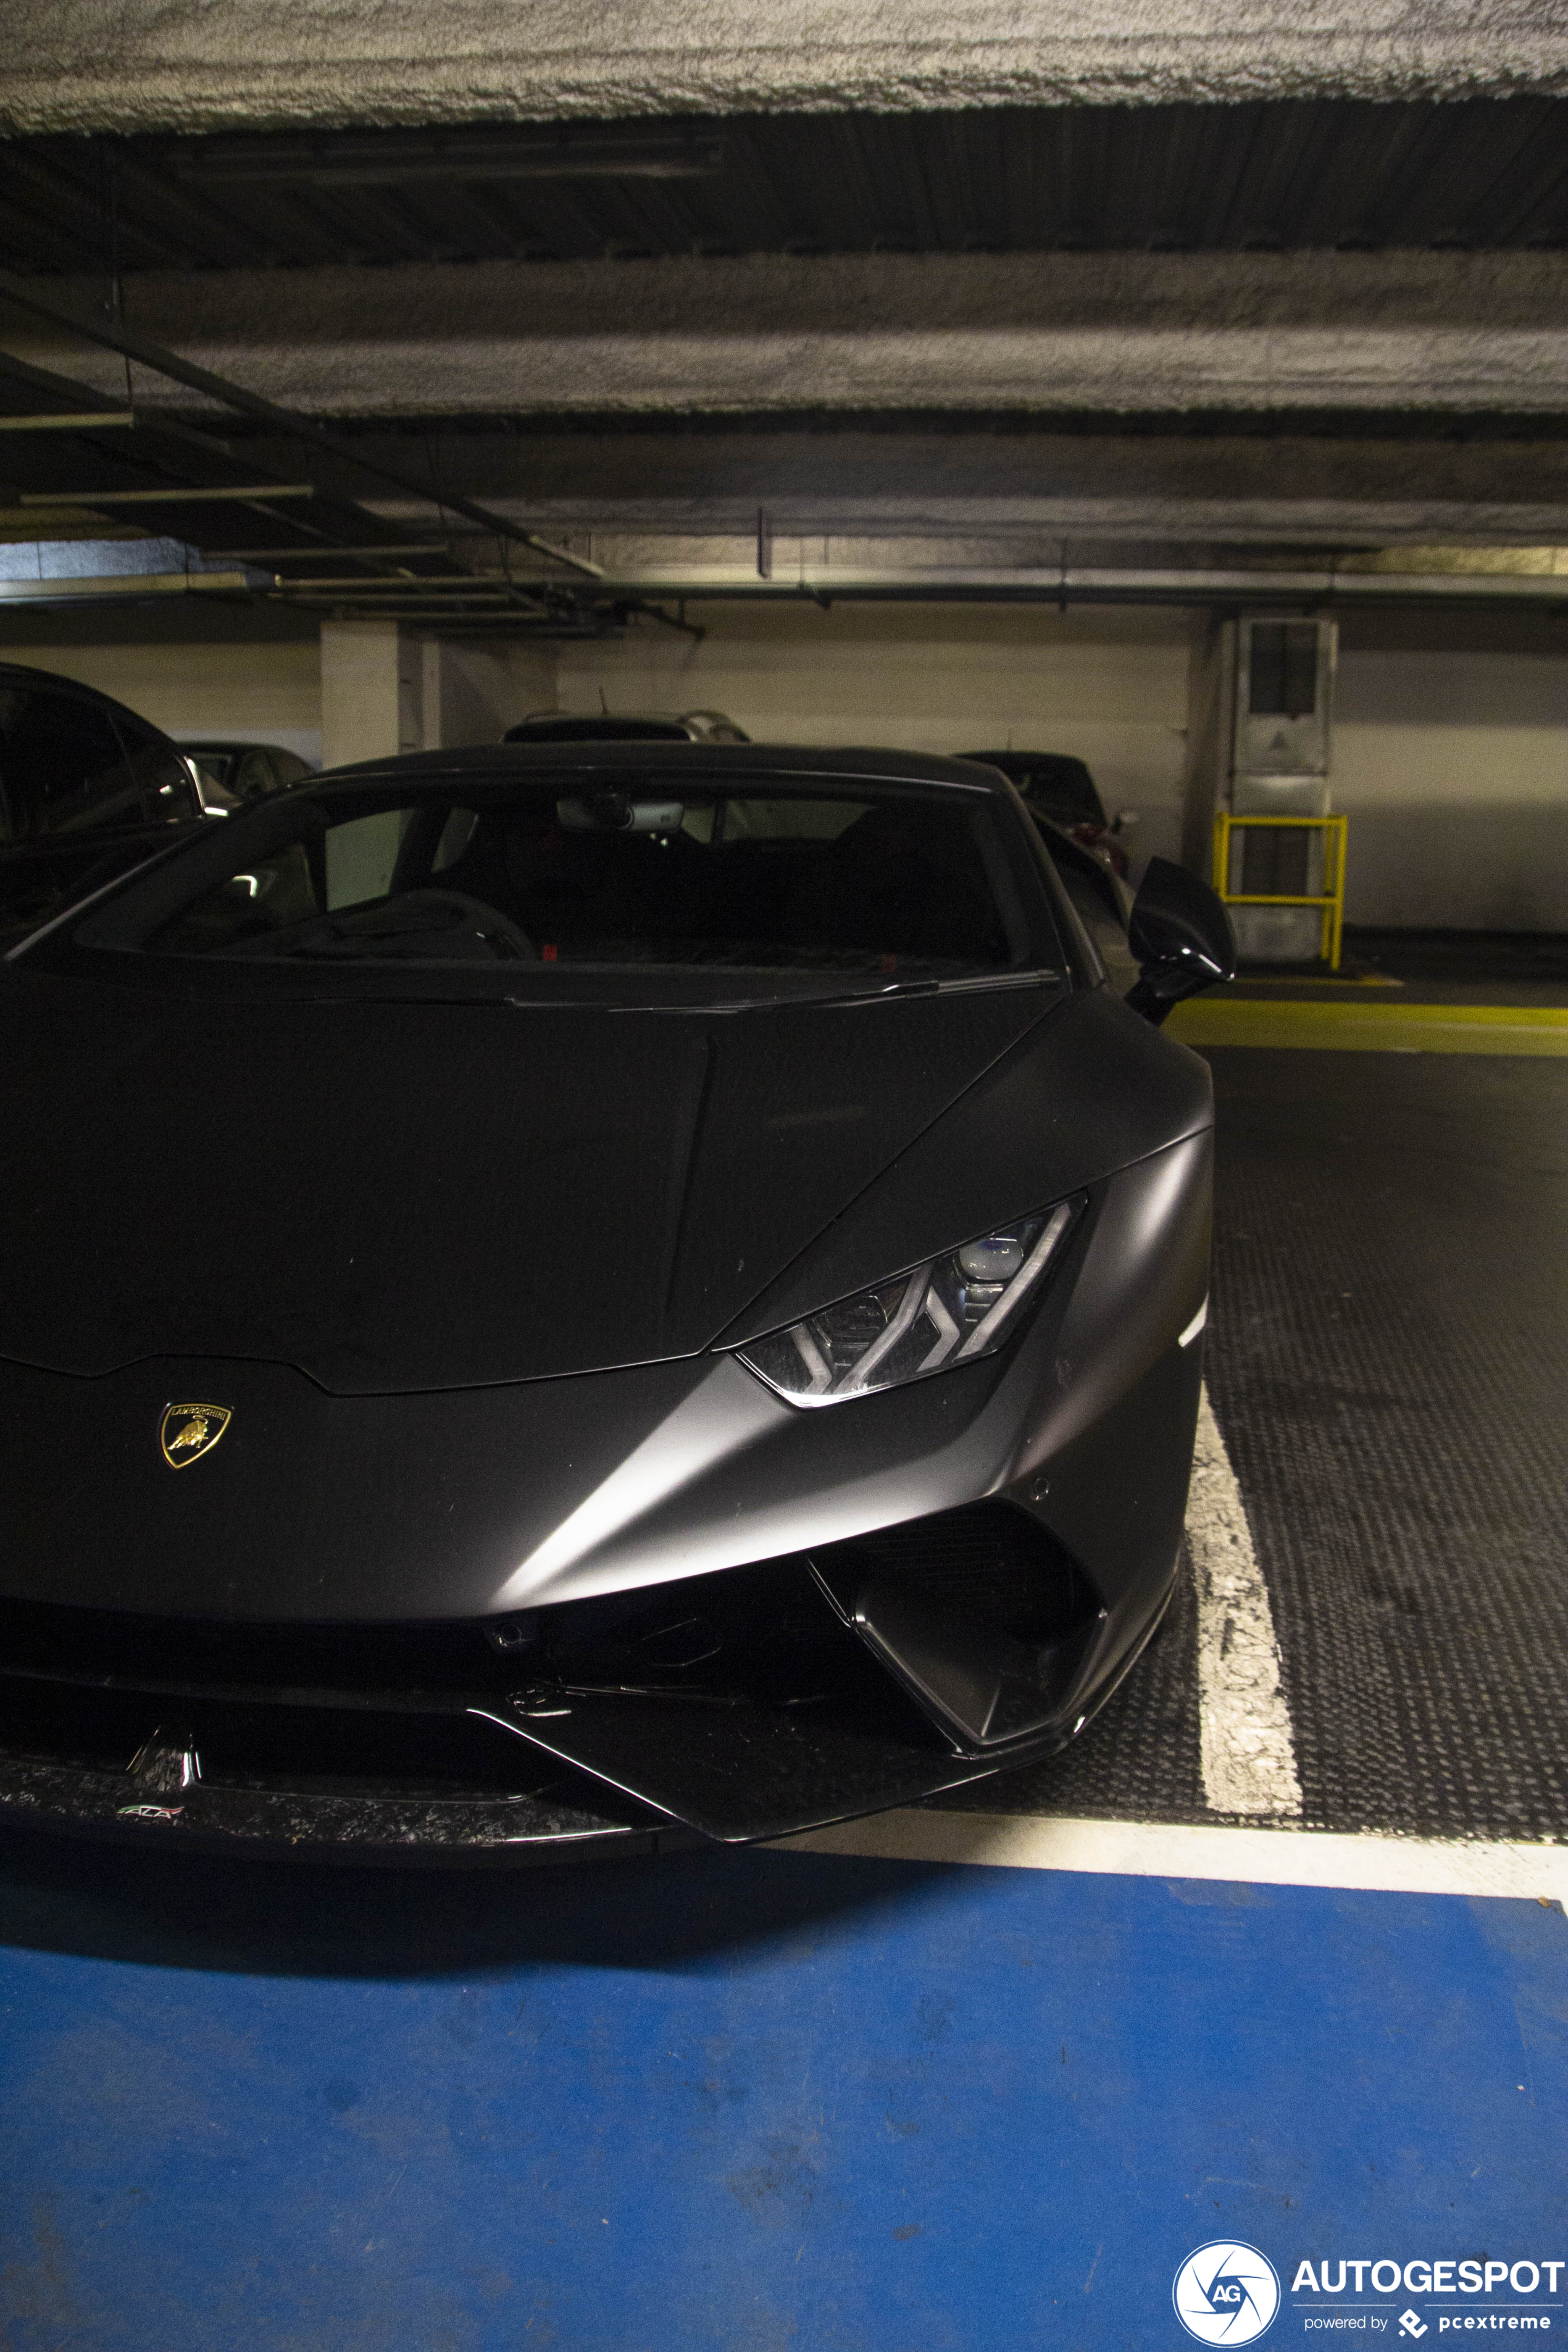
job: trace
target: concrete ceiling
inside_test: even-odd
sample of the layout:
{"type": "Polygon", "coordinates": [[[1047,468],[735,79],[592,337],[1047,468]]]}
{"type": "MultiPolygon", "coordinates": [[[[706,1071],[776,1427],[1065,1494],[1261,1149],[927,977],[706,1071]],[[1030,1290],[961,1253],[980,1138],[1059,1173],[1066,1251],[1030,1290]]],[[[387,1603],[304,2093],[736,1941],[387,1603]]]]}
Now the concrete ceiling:
{"type": "Polygon", "coordinates": [[[1333,597],[1563,593],[1568,518],[1568,24],[1558,0],[1288,0],[1042,7],[979,0],[920,16],[902,0],[845,7],[428,0],[299,6],[294,0],[26,0],[9,15],[0,88],[0,534],[55,508],[57,536],[138,520],[195,549],[277,566],[312,609],[440,603],[482,573],[498,616],[578,625],[639,593],[1135,593],[1333,597]],[[54,430],[35,414],[119,406],[122,425],[54,430]]]}
{"type": "Polygon", "coordinates": [[[949,0],[940,11],[902,0],[12,0],[0,72],[0,121],[14,131],[206,131],[233,126],[430,122],[828,109],[900,110],[935,107],[1322,96],[1449,98],[1568,89],[1568,26],[1557,0],[949,0]]]}
{"type": "MultiPolygon", "coordinates": [[[[1383,415],[1419,412],[1450,420],[1555,413],[1568,378],[1568,253],[882,256],[471,265],[136,276],[121,289],[125,320],[201,365],[301,410],[362,418],[519,415],[586,419],[942,414],[982,417],[1383,415]]],[[[11,331],[6,345],[21,357],[123,393],[124,367],[113,353],[72,362],[72,336],[48,322],[11,331]]],[[[86,319],[101,296],[92,281],[62,281],[57,297],[86,319]]],[[[156,406],[201,399],[142,377],[135,396],[156,406]]]]}

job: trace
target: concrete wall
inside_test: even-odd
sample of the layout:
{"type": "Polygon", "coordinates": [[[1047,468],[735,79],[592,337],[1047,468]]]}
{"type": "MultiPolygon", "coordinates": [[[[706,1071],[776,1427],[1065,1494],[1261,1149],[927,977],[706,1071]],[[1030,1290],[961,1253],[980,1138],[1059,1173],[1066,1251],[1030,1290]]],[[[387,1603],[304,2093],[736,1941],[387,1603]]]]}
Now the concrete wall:
{"type": "Polygon", "coordinates": [[[319,656],[315,643],[219,643],[200,644],[31,644],[5,647],[5,657],[74,678],[112,696],[177,739],[208,736],[279,743],[314,762],[321,755],[321,717],[319,656]]]}
{"type": "Polygon", "coordinates": [[[1090,764],[1109,810],[1137,806],[1143,820],[1131,845],[1137,854],[1179,855],[1187,704],[1189,617],[1182,612],[905,605],[838,605],[826,612],[814,606],[692,607],[709,632],[701,646],[655,625],[634,626],[620,642],[563,646],[557,668],[559,701],[563,709],[598,710],[601,688],[609,709],[720,708],[759,740],[813,744],[861,743],[949,753],[1013,746],[1076,753],[1090,764]]]}
{"type": "Polygon", "coordinates": [[[29,643],[2,647],[5,657],[77,679],[112,696],[179,740],[214,737],[280,743],[313,763],[336,763],[404,750],[494,741],[518,717],[555,705],[554,654],[549,647],[437,643],[397,632],[391,623],[327,624],[321,635],[328,659],[316,641],[106,644],[29,643]]]}
{"type": "Polygon", "coordinates": [[[556,665],[554,648],[543,646],[514,646],[426,640],[422,648],[422,740],[426,749],[496,742],[509,726],[531,712],[552,709],[556,704],[556,665]]]}
{"type": "Polygon", "coordinates": [[[1370,927],[1568,930],[1568,651],[1352,646],[1341,651],[1332,777],[1333,807],[1349,816],[1346,919],[1370,927]]]}
{"type": "MultiPolygon", "coordinates": [[[[556,673],[563,709],[618,710],[719,707],[759,739],[816,743],[856,741],[952,752],[1008,744],[1075,752],[1089,761],[1108,807],[1138,806],[1143,821],[1128,844],[1136,856],[1181,856],[1190,684],[1202,684],[1191,615],[1176,611],[861,605],[748,608],[698,607],[710,633],[700,647],[658,628],[635,627],[619,643],[563,646],[556,673]]],[[[1568,928],[1568,654],[1559,624],[1534,616],[1410,614],[1347,623],[1339,674],[1332,781],[1333,806],[1351,816],[1347,910],[1351,922],[1377,927],[1561,930],[1568,928]]]]}

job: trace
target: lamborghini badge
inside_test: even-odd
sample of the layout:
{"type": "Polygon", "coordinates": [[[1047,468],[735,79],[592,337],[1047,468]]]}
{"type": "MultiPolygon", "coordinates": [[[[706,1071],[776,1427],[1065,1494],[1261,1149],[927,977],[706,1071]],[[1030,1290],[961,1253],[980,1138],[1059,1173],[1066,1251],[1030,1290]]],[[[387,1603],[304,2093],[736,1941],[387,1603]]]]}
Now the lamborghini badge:
{"type": "Polygon", "coordinates": [[[231,1409],[217,1404],[189,1402],[169,1404],[163,1412],[160,1433],[161,1450],[169,1466],[177,1469],[195,1464],[216,1446],[231,1420],[231,1409]]]}

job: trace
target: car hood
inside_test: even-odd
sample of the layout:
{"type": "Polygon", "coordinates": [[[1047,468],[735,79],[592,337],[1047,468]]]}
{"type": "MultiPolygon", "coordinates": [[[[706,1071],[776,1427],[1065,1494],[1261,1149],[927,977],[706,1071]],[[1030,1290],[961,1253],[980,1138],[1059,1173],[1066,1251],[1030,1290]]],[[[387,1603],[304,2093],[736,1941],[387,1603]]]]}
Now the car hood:
{"type": "Polygon", "coordinates": [[[62,1372],[96,1376],[153,1356],[245,1358],[291,1365],[338,1394],[371,1394],[516,1381],[649,1362],[704,1349],[900,1154],[1061,999],[1051,984],[932,996],[766,1005],[724,1013],[480,1003],[172,995],[46,972],[22,964],[0,974],[0,1357],[62,1372]]]}

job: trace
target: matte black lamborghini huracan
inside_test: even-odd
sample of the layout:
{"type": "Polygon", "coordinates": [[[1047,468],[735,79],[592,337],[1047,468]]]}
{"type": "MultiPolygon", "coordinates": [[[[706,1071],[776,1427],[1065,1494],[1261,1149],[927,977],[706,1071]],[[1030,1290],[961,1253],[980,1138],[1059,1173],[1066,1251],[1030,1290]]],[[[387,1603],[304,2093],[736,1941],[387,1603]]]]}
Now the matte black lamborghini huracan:
{"type": "Polygon", "coordinates": [[[42,1822],[365,1851],[531,1854],[684,1833],[751,1840],[935,1792],[1058,1748],[1101,1703],[1154,1628],[1171,1588],[1192,1453],[1208,1270],[1211,1106],[1205,1065],[1158,1032],[1164,1004],[1229,969],[1224,912],[1177,868],[1152,865],[1132,921],[1142,979],[1119,996],[1011,785],[984,766],[876,751],[628,742],[423,754],[313,780],[174,845],[26,941],[0,968],[0,1805],[42,1822]]]}

